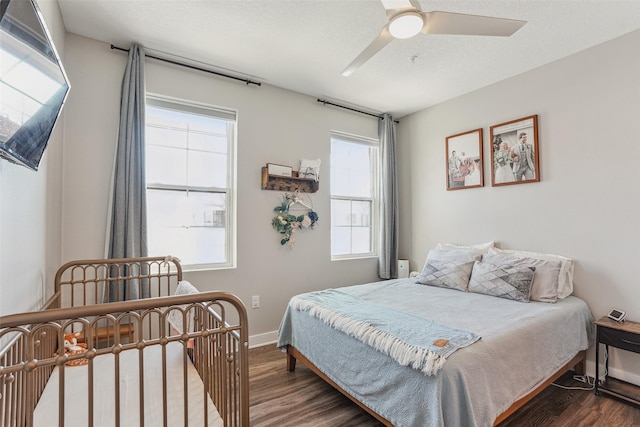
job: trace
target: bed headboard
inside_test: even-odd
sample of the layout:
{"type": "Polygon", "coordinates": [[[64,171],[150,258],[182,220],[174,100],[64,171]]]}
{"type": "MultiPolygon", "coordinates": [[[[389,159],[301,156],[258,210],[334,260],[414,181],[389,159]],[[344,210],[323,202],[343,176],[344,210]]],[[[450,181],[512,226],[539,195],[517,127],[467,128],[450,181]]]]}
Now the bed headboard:
{"type": "Polygon", "coordinates": [[[151,257],[108,259],[78,260],[69,262],[59,268],[55,277],[54,295],[45,304],[44,309],[57,308],[64,308],[105,303],[105,290],[114,285],[120,288],[125,288],[127,283],[133,280],[143,281],[149,286],[149,297],[156,297],[173,295],[178,284],[182,279],[182,269],[179,259],[171,256],[164,257],[151,257]]]}

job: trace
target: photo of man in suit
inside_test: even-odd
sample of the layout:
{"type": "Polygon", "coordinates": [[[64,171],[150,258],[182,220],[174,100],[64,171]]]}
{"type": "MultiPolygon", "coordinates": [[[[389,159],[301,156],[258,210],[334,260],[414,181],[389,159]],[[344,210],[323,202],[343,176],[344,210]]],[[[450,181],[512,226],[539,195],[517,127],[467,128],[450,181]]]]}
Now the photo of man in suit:
{"type": "Polygon", "coordinates": [[[453,187],[461,185],[460,183],[464,184],[464,180],[460,181],[455,179],[461,176],[461,172],[460,169],[462,165],[462,160],[457,155],[455,150],[453,150],[450,157],[448,161],[449,177],[450,182],[449,183],[449,187],[453,187]]]}
{"type": "Polygon", "coordinates": [[[515,177],[515,181],[527,180],[531,180],[535,179],[535,153],[532,144],[527,144],[527,135],[524,131],[519,134],[519,142],[511,148],[511,157],[513,160],[513,172],[515,177]]]}

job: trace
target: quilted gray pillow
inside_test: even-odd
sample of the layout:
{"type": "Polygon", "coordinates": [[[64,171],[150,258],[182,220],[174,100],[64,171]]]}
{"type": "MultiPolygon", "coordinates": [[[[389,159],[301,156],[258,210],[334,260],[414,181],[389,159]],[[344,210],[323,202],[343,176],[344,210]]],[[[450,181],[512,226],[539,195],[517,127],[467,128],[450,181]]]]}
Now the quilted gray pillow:
{"type": "Polygon", "coordinates": [[[471,292],[490,295],[522,302],[529,302],[532,285],[535,271],[535,267],[508,266],[504,265],[499,266],[482,262],[474,262],[468,289],[471,292]]]}
{"type": "Polygon", "coordinates": [[[416,283],[434,286],[454,289],[466,292],[474,262],[481,260],[481,255],[469,251],[457,250],[443,250],[435,249],[430,251],[423,269],[416,283]]]}
{"type": "Polygon", "coordinates": [[[530,300],[551,303],[555,303],[558,297],[559,277],[561,269],[561,262],[556,260],[546,260],[520,257],[509,254],[501,253],[483,255],[482,262],[499,266],[535,267],[535,274],[531,291],[530,300]]]}

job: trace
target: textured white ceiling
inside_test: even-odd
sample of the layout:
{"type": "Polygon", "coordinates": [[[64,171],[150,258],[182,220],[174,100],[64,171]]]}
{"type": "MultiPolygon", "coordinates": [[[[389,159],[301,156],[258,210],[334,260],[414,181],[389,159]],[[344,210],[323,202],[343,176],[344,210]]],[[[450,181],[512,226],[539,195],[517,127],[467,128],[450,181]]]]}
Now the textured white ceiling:
{"type": "Polygon", "coordinates": [[[58,0],[67,31],[122,47],[138,42],[157,54],[161,52],[197,61],[253,78],[264,83],[331,100],[375,112],[387,112],[399,117],[519,74],[640,28],[640,0],[449,0],[419,1],[423,11],[446,11],[524,20],[528,23],[509,38],[421,34],[410,40],[394,40],[349,78],[341,76],[342,70],[375,38],[386,23],[385,9],[378,0],[58,0]]]}

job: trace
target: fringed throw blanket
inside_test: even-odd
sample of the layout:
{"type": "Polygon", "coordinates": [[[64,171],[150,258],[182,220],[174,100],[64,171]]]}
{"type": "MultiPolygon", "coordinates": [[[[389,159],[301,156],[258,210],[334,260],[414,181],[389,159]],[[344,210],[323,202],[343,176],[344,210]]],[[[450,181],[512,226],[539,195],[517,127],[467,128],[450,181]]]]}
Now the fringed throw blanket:
{"type": "Polygon", "coordinates": [[[435,375],[444,364],[447,358],[458,349],[472,344],[481,338],[470,332],[454,329],[429,320],[391,309],[332,289],[294,296],[290,302],[291,308],[300,311],[308,311],[310,315],[321,320],[333,328],[357,339],[394,359],[402,366],[410,366],[428,375],[435,375]]]}

